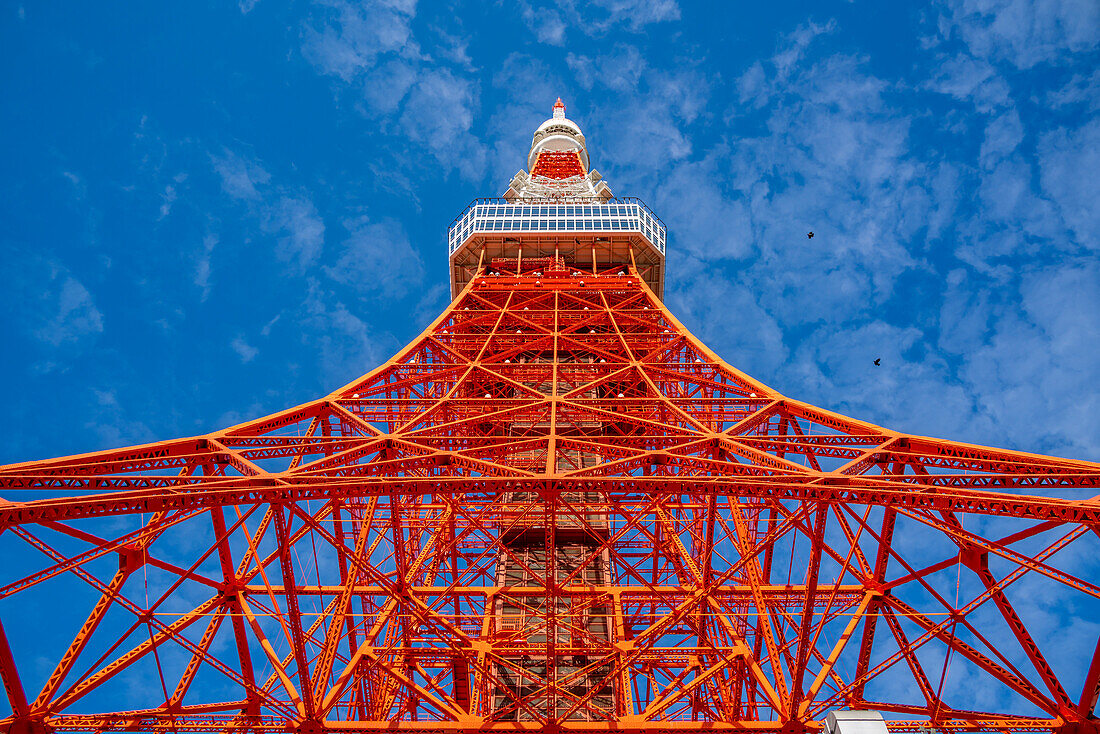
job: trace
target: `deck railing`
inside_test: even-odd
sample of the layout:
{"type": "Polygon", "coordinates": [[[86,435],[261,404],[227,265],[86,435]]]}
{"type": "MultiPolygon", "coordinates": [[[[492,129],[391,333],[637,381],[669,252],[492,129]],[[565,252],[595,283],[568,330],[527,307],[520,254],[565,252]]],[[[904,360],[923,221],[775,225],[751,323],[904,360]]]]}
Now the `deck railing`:
{"type": "Polygon", "coordinates": [[[454,221],[448,229],[448,255],[453,254],[473,235],[479,233],[540,233],[544,232],[573,233],[640,233],[664,256],[667,234],[665,224],[638,198],[621,198],[599,201],[588,199],[508,200],[502,199],[476,199],[454,221]]]}

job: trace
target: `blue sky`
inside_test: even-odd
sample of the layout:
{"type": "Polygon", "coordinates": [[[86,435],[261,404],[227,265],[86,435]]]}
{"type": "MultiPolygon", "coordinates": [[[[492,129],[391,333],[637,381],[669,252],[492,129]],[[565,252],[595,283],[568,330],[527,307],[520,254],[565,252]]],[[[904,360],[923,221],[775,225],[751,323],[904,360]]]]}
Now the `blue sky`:
{"type": "Polygon", "coordinates": [[[473,197],[499,194],[524,160],[532,133],[560,94],[586,134],[594,163],[618,194],[644,198],[670,227],[667,301],[682,320],[729,361],[789,395],[901,430],[1100,461],[1100,6],[1092,0],[954,0],[932,3],[729,3],[722,10],[661,0],[412,4],[243,0],[177,9],[155,3],[96,7],[3,4],[0,199],[0,323],[5,345],[1,407],[9,426],[0,461],[16,461],[200,433],[314,398],[369,370],[420,331],[446,303],[445,227],[473,197]]]}

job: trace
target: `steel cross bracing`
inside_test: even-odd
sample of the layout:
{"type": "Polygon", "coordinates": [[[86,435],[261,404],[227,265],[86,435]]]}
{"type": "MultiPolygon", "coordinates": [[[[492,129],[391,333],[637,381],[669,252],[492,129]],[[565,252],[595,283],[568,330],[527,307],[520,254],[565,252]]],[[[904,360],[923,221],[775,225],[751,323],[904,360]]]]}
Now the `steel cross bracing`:
{"type": "Polygon", "coordinates": [[[829,710],[844,706],[884,711],[892,731],[1093,731],[1100,666],[1097,625],[1079,622],[1100,610],[1097,553],[1100,541],[1100,465],[905,435],[785,397],[724,363],[677,322],[632,269],[503,272],[483,267],[449,308],[389,363],[322,399],[210,435],[0,468],[0,671],[12,713],[1,726],[17,733],[56,730],[239,731],[778,731],[817,730],[829,710]]]}

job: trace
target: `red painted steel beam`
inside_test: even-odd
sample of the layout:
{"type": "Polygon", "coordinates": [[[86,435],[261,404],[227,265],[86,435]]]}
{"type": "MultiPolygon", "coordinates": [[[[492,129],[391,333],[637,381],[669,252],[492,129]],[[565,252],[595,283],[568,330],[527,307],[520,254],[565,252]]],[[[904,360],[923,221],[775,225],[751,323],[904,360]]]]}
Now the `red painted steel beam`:
{"type": "MultiPolygon", "coordinates": [[[[654,477],[586,477],[582,480],[553,480],[562,492],[588,487],[599,491],[662,495],[715,491],[724,496],[798,502],[826,502],[847,505],[874,505],[1043,520],[1100,526],[1100,501],[1080,501],[973,490],[921,492],[919,486],[896,487],[885,481],[866,478],[818,477],[747,478],[734,481],[715,479],[672,480],[654,477]]],[[[220,506],[327,499],[333,497],[345,500],[382,496],[394,490],[415,496],[439,487],[450,493],[480,494],[507,491],[537,491],[545,480],[514,478],[475,478],[459,477],[387,480],[372,478],[347,481],[297,477],[286,484],[268,478],[226,479],[192,492],[175,489],[114,492],[109,494],[11,503],[0,507],[0,527],[154,511],[207,509],[220,506]]],[[[1100,484],[1100,476],[1081,476],[1079,484],[1068,487],[1093,489],[1100,484]]]]}
{"type": "MultiPolygon", "coordinates": [[[[1005,590],[1022,577],[1094,603],[1098,589],[1055,555],[1070,546],[1086,554],[1100,532],[1100,502],[1038,496],[1053,491],[1100,492],[1100,467],[1093,464],[903,435],[787,398],[723,363],[679,324],[641,283],[637,273],[534,276],[551,262],[498,263],[504,275],[479,277],[427,330],[382,367],[317,401],[202,437],[0,468],[0,493],[40,498],[0,505],[0,526],[46,553],[48,563],[0,586],[0,597],[76,582],[90,585],[99,598],[37,702],[18,710],[46,715],[48,726],[160,730],[509,731],[630,731],[815,729],[828,709],[845,704],[878,706],[898,717],[891,730],[908,731],[932,717],[946,731],[1052,730],[1089,724],[1100,682],[1100,644],[1087,669],[1081,701],[1067,701],[1062,670],[1048,664],[1005,590]],[[136,711],[77,717],[65,713],[107,681],[120,679],[151,651],[160,656],[176,644],[187,660],[169,701],[136,711]],[[1051,714],[1049,719],[967,711],[934,685],[920,663],[924,654],[962,656],[988,682],[1051,714]],[[98,621],[116,607],[150,627],[150,640],[128,648],[98,621]],[[168,579],[167,590],[147,610],[135,604],[125,581],[136,567],[168,579]],[[924,703],[866,702],[879,679],[906,674],[924,703]],[[541,612],[523,603],[537,629],[505,630],[497,611],[501,597],[541,599],[541,612]],[[954,606],[943,580],[967,553],[982,583],[954,606]],[[166,622],[160,604],[191,587],[214,587],[215,595],[166,622]],[[204,701],[200,675],[216,670],[238,688],[237,701],[204,701]],[[977,611],[992,600],[1015,634],[1000,640],[982,632],[977,611]],[[505,690],[525,658],[546,661],[531,691],[505,690]],[[108,651],[62,693],[80,653],[93,641],[108,651]],[[580,565],[565,577],[549,572],[570,542],[583,544],[580,565]],[[250,646],[258,640],[275,673],[256,683],[250,646]],[[914,531],[964,552],[921,551],[905,541],[914,531]],[[198,550],[171,544],[210,512],[198,550]],[[212,654],[221,628],[237,651],[232,666],[212,654]],[[607,584],[584,581],[581,567],[607,562],[607,584]],[[534,563],[514,541],[526,532],[546,558],[534,563]],[[997,534],[966,530],[953,517],[980,516],[997,534]],[[982,563],[989,553],[1015,567],[998,579],[982,563]],[[125,571],[114,586],[100,565],[116,555],[125,571]],[[141,531],[110,531],[116,517],[141,517],[141,531]],[[541,582],[499,585],[505,566],[541,582]],[[606,620],[603,638],[583,626],[595,607],[606,620]],[[266,613],[275,615],[287,642],[264,633],[266,613]],[[581,686],[575,658],[601,670],[581,686]],[[36,537],[45,531],[62,533],[64,552],[36,537]],[[524,721],[499,721],[501,697],[524,721]],[[1035,673],[1011,665],[1020,644],[1035,673]],[[184,631],[205,619],[197,643],[184,631]],[[612,720],[573,722],[572,715],[612,720]],[[238,514],[227,528],[225,507],[238,514]]],[[[6,686],[16,667],[0,650],[0,669],[6,686]]]]}

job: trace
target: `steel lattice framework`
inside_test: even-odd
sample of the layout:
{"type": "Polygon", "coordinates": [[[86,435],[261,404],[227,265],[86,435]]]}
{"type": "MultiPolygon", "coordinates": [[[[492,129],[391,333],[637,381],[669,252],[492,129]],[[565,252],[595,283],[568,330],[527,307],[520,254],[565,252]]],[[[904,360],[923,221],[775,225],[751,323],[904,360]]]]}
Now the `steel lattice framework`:
{"type": "Polygon", "coordinates": [[[890,712],[895,731],[929,722],[942,729],[1049,730],[1091,720],[1100,672],[1095,639],[1079,639],[1069,664],[1053,665],[1024,619],[1033,596],[1095,607],[1100,586],[1079,572],[1095,565],[1100,503],[1043,496],[1100,485],[1100,465],[904,435],[786,398],[721,361],[677,322],[634,271],[611,274],[481,274],[428,329],[387,364],[319,401],[201,437],[2,468],[0,483],[6,497],[42,495],[0,506],[6,557],[2,613],[28,633],[27,610],[63,599],[74,615],[70,642],[51,651],[36,680],[0,640],[0,667],[16,721],[62,730],[288,730],[484,731],[545,728],[592,731],[749,730],[799,730],[841,704],[890,712]],[[147,708],[106,713],[118,687],[137,674],[149,681],[147,708]],[[974,710],[973,690],[996,689],[995,710],[974,710]],[[536,530],[542,544],[508,540],[536,530]]]}
{"type": "Polygon", "coordinates": [[[1100,591],[1100,465],[907,435],[787,398],[725,363],[683,327],[662,304],[665,228],[643,204],[614,198],[587,162],[583,136],[560,102],[535,135],[531,156],[572,154],[584,175],[514,177],[505,202],[476,201],[448,236],[455,300],[432,324],[389,362],[320,400],[207,435],[0,468],[0,673],[11,709],[0,728],[14,734],[57,731],[378,732],[815,732],[838,707],[883,711],[892,731],[1100,731],[1095,716],[1100,677],[1100,591]]]}

